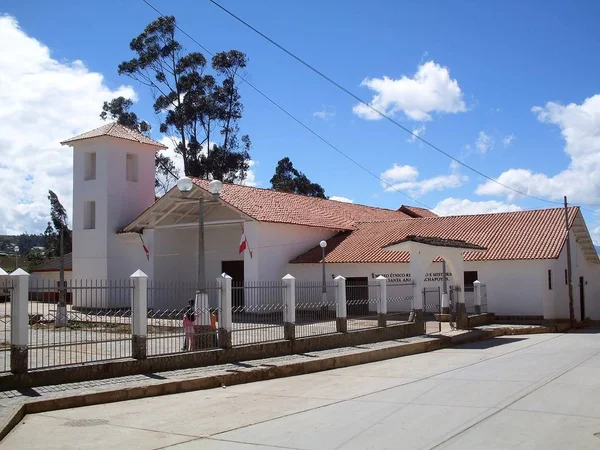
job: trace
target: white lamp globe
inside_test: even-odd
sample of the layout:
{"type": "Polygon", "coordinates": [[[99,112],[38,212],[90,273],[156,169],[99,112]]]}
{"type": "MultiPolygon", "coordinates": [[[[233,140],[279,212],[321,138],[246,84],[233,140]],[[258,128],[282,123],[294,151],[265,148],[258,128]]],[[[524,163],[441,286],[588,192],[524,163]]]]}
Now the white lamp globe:
{"type": "Polygon", "coordinates": [[[321,248],[325,248],[327,246],[327,242],[324,240],[320,241],[320,244],[319,244],[321,248]]]}
{"type": "Polygon", "coordinates": [[[217,180],[212,180],[209,184],[209,192],[210,192],[215,195],[220,195],[223,189],[223,185],[221,181],[217,180]]]}
{"type": "Polygon", "coordinates": [[[177,186],[180,191],[184,193],[190,192],[192,190],[193,184],[192,180],[188,177],[184,176],[177,181],[177,186]]]}

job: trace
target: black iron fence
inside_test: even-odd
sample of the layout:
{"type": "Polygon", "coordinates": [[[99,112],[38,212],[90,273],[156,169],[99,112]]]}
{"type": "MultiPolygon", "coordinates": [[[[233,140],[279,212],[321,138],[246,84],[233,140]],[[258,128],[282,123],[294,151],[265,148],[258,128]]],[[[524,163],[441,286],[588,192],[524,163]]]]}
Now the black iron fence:
{"type": "Polygon", "coordinates": [[[302,281],[297,281],[295,285],[295,312],[296,320],[295,333],[296,337],[304,337],[329,334],[337,331],[336,326],[336,289],[335,282],[326,282],[324,287],[322,282],[302,281]]]}
{"type": "Polygon", "coordinates": [[[29,287],[30,299],[28,306],[29,320],[28,332],[29,360],[29,368],[42,368],[118,359],[131,356],[131,299],[133,286],[130,280],[116,281],[95,280],[69,281],[62,288],[55,282],[39,280],[31,283],[29,287]]]}
{"type": "Polygon", "coordinates": [[[232,281],[232,342],[234,346],[279,340],[284,338],[283,325],[285,305],[285,286],[281,280],[271,282],[265,281],[248,281],[240,282],[232,281]]]}

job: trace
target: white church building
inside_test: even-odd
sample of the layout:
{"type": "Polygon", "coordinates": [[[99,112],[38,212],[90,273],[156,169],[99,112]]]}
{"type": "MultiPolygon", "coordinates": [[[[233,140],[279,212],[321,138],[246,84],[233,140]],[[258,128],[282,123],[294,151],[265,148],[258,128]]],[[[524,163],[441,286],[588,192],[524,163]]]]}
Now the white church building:
{"type": "Polygon", "coordinates": [[[487,284],[488,310],[502,316],[524,316],[548,320],[569,318],[566,239],[570,238],[573,293],[576,319],[600,319],[600,263],[581,211],[576,207],[568,208],[568,234],[563,208],[504,213],[440,217],[425,209],[406,206],[393,210],[316,198],[232,184],[224,184],[219,195],[210,192],[208,180],[193,179],[192,190],[185,195],[176,186],[159,199],[155,199],[155,153],[165,146],[116,123],[112,123],[61,142],[73,148],[73,234],[72,279],[123,280],[140,268],[154,282],[196,282],[198,269],[199,199],[203,198],[204,247],[206,280],[211,281],[224,272],[238,281],[275,281],[290,273],[298,280],[321,281],[322,261],[321,240],[327,241],[325,261],[326,277],[329,281],[339,275],[362,283],[383,274],[391,281],[412,281],[418,288],[441,285],[442,262],[433,255],[442,256],[446,242],[461,242],[464,247],[448,269],[448,283],[468,290],[475,280],[487,284]],[[428,238],[427,264],[415,265],[419,250],[405,251],[404,243],[416,240],[428,238]],[[240,253],[242,233],[248,246],[240,253]]]}

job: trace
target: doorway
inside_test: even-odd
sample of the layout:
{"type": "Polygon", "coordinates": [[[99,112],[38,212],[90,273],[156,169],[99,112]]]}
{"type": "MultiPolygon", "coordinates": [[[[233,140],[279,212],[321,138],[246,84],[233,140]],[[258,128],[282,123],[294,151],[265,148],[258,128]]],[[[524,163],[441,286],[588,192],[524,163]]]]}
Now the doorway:
{"type": "Polygon", "coordinates": [[[222,261],[221,268],[221,273],[225,273],[232,278],[232,307],[236,307],[240,308],[244,306],[244,260],[238,261],[222,261]]]}
{"type": "Polygon", "coordinates": [[[352,277],[346,279],[346,290],[347,312],[347,316],[363,316],[369,314],[369,294],[368,277],[352,277]]]}
{"type": "Polygon", "coordinates": [[[584,285],[585,285],[583,276],[580,276],[579,279],[580,302],[580,309],[581,321],[585,321],[585,290],[584,285]]]}

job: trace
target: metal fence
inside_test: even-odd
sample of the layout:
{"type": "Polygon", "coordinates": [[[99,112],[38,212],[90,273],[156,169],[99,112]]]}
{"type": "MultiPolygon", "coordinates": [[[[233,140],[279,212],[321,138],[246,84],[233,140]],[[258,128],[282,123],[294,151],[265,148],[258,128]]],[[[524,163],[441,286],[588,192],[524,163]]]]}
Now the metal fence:
{"type": "Polygon", "coordinates": [[[480,293],[481,299],[480,297],[481,304],[481,308],[480,306],[481,313],[487,313],[488,311],[487,289],[487,288],[485,283],[481,283],[480,286],[480,293]]]}
{"type": "Polygon", "coordinates": [[[408,321],[410,314],[414,307],[414,284],[411,282],[406,282],[402,283],[387,283],[387,319],[388,323],[408,321]]]}
{"type": "Polygon", "coordinates": [[[347,325],[348,331],[364,329],[378,327],[377,306],[380,300],[380,285],[371,285],[359,282],[357,283],[351,283],[351,280],[347,280],[346,289],[347,325]]]}
{"type": "Polygon", "coordinates": [[[31,284],[29,288],[30,300],[28,305],[29,319],[29,368],[43,368],[125,358],[131,356],[131,296],[134,288],[129,280],[108,282],[103,280],[69,281],[62,289],[54,282],[40,280],[31,284]],[[59,302],[63,298],[63,307],[59,302]]]}
{"type": "Polygon", "coordinates": [[[323,282],[297,281],[295,285],[296,289],[295,294],[296,321],[295,332],[296,337],[303,337],[330,334],[336,332],[336,290],[335,282],[326,282],[325,287],[325,293],[323,293],[323,282]]]}
{"type": "Polygon", "coordinates": [[[469,314],[474,314],[476,313],[475,308],[475,294],[474,290],[467,288],[465,288],[464,297],[465,309],[468,315],[469,314]]]}
{"type": "Polygon", "coordinates": [[[148,301],[149,307],[147,321],[147,356],[167,355],[184,351],[203,350],[217,347],[217,324],[219,313],[218,305],[221,287],[216,282],[206,283],[200,291],[197,284],[193,283],[154,282],[148,282],[148,301]]]}
{"type": "Polygon", "coordinates": [[[269,282],[261,281],[234,281],[232,283],[232,345],[235,346],[279,340],[284,338],[283,324],[285,304],[285,286],[281,280],[269,282]]]}
{"type": "Polygon", "coordinates": [[[11,324],[10,317],[11,313],[10,302],[12,294],[12,281],[7,278],[0,277],[0,373],[6,372],[10,371],[10,353],[11,331],[11,324]]]}

